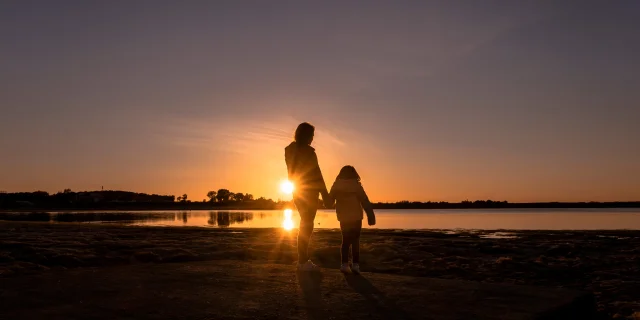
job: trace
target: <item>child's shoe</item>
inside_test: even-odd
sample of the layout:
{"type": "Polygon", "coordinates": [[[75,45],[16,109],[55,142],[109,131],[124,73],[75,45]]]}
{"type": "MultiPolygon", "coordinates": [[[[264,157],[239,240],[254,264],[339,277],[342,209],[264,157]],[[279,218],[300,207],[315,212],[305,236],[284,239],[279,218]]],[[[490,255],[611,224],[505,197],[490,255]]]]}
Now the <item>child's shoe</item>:
{"type": "Polygon", "coordinates": [[[343,273],[348,274],[352,272],[352,270],[349,265],[348,263],[343,263],[340,268],[340,271],[343,273]]]}
{"type": "Polygon", "coordinates": [[[356,274],[360,274],[360,268],[358,263],[354,263],[350,268],[352,272],[352,273],[356,274]]]}

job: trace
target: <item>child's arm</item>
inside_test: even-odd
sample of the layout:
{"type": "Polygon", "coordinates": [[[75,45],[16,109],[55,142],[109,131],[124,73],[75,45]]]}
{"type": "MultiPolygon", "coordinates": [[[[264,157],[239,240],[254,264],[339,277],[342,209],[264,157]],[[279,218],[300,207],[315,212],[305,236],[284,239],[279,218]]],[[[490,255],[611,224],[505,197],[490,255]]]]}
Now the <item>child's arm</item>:
{"type": "Polygon", "coordinates": [[[361,186],[359,194],[359,199],[364,210],[367,215],[368,223],[371,226],[375,225],[376,221],[374,212],[373,207],[363,187],[361,186]]]}

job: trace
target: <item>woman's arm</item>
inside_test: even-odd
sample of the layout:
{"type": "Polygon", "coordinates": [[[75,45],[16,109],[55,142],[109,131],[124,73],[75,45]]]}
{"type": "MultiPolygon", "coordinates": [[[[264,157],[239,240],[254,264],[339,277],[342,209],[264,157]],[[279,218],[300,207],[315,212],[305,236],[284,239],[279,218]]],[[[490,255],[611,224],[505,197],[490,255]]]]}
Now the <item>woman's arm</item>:
{"type": "Polygon", "coordinates": [[[332,208],[334,201],[327,190],[325,182],[321,171],[316,153],[314,150],[313,155],[314,166],[313,173],[313,179],[318,187],[324,203],[325,208],[332,208]]]}
{"type": "Polygon", "coordinates": [[[335,203],[334,197],[327,191],[326,187],[323,181],[323,189],[320,190],[324,204],[325,208],[328,209],[332,208],[334,205],[334,201],[335,203]]]}

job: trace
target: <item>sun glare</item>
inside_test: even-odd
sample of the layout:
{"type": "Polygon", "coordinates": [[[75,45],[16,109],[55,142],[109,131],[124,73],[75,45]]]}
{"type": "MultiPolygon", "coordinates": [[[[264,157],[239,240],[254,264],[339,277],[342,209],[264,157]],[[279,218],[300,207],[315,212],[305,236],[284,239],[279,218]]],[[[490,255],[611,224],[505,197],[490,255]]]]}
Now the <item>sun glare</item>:
{"type": "Polygon", "coordinates": [[[292,182],[288,181],[283,181],[280,186],[281,191],[284,193],[289,195],[293,193],[294,190],[294,186],[292,182]]]}
{"type": "Polygon", "coordinates": [[[284,229],[287,231],[289,231],[293,229],[294,225],[294,223],[292,219],[292,210],[290,209],[285,209],[284,212],[284,219],[282,225],[283,229],[284,229]]]}

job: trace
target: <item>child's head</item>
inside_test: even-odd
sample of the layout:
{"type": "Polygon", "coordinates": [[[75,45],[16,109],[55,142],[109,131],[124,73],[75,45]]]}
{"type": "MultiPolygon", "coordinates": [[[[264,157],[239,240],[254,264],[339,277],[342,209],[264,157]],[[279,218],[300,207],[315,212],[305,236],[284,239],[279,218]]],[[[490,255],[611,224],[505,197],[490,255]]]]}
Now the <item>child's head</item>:
{"type": "Polygon", "coordinates": [[[353,166],[347,165],[342,168],[339,173],[336,179],[344,179],[342,180],[354,179],[358,181],[360,181],[360,177],[356,170],[353,166]]]}

